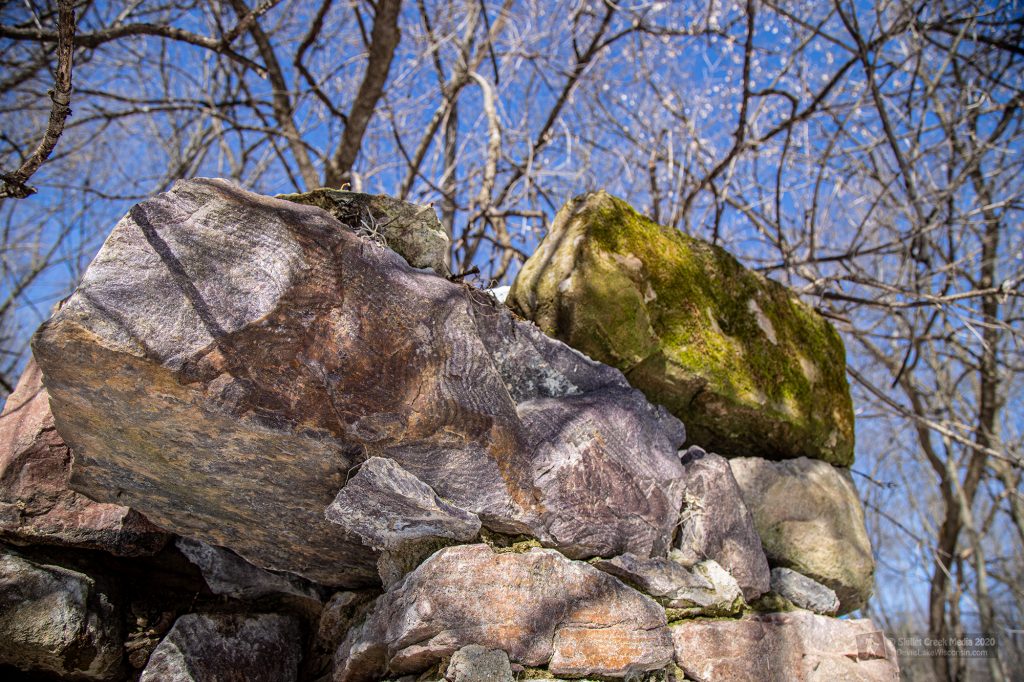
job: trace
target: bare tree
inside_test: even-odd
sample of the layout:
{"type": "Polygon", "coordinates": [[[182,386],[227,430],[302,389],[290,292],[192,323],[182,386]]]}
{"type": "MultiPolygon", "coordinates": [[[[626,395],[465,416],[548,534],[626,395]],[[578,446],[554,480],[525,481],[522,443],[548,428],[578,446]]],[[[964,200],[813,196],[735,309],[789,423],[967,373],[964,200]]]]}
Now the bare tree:
{"type": "MultiPolygon", "coordinates": [[[[1022,204],[1024,23],[1019,3],[771,0],[688,2],[585,0],[290,0],[75,2],[38,1],[0,4],[0,165],[4,174],[0,371],[7,386],[23,354],[26,335],[75,280],[111,224],[134,202],[190,175],[228,176],[257,191],[278,192],[344,185],[436,205],[453,241],[453,271],[482,270],[482,283],[508,281],[537,243],[554,211],[572,194],[605,186],[667,224],[727,246],[749,264],[795,288],[837,324],[846,339],[859,419],[858,475],[879,557],[879,593],[870,608],[891,630],[926,630],[940,636],[976,631],[1001,634],[1024,627],[1024,505],[1022,498],[1021,358],[1022,204]]],[[[927,675],[940,680],[967,679],[975,672],[961,660],[927,660],[927,675]]],[[[984,663],[987,678],[1006,679],[1014,650],[1007,645],[984,663]]]]}

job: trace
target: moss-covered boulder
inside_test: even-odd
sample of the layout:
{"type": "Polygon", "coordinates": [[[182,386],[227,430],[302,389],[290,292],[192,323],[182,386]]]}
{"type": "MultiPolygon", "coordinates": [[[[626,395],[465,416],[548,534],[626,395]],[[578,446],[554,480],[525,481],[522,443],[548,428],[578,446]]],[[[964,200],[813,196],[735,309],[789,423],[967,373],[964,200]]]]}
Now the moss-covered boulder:
{"type": "Polygon", "coordinates": [[[725,250],[655,223],[635,212],[626,202],[599,191],[575,198],[559,212],[551,229],[535,254],[524,264],[509,294],[508,305],[550,334],[598,360],[617,367],[652,400],[665,406],[686,424],[689,442],[729,456],[753,455],[773,459],[807,456],[846,466],[852,464],[854,453],[853,412],[845,370],[845,353],[841,339],[833,327],[785,287],[745,268],[725,250]]]}

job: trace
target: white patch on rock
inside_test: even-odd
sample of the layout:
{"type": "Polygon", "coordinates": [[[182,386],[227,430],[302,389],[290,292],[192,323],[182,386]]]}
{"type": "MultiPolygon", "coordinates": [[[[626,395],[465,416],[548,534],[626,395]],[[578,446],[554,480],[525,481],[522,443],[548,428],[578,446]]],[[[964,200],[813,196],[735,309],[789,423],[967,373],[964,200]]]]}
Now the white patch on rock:
{"type": "Polygon", "coordinates": [[[812,384],[817,383],[820,377],[820,374],[816,365],[809,359],[802,354],[797,353],[797,358],[803,372],[803,373],[812,384]]]}
{"type": "Polygon", "coordinates": [[[558,288],[559,293],[564,293],[568,291],[572,286],[573,282],[573,275],[571,274],[559,283],[558,288]]]}
{"type": "Polygon", "coordinates": [[[754,299],[749,299],[747,305],[748,309],[755,317],[758,327],[764,332],[768,339],[773,345],[777,345],[777,336],[773,326],[769,318],[763,312],[754,299]]]}
{"type": "Polygon", "coordinates": [[[645,303],[649,303],[657,299],[657,296],[649,281],[646,284],[645,292],[644,290],[643,294],[643,298],[645,303]]]}
{"type": "Polygon", "coordinates": [[[717,320],[713,310],[709,308],[706,310],[710,325],[716,335],[721,336],[725,336],[717,320]]]}
{"type": "Polygon", "coordinates": [[[511,287],[507,285],[503,286],[487,289],[486,292],[491,294],[499,303],[505,303],[511,287]]]}
{"type": "Polygon", "coordinates": [[[615,261],[634,273],[640,273],[643,268],[643,262],[638,257],[631,253],[625,254],[611,253],[612,256],[615,261]]]}

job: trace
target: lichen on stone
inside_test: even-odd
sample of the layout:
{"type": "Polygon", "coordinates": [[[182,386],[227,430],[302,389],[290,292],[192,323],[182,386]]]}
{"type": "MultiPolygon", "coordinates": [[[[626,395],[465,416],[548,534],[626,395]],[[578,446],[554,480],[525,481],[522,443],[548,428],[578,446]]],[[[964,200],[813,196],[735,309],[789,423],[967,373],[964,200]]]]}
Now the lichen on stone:
{"type": "Polygon", "coordinates": [[[450,241],[434,210],[429,206],[421,206],[382,195],[373,195],[329,188],[319,188],[308,192],[278,195],[277,198],[323,209],[360,236],[397,252],[413,267],[430,269],[442,276],[450,274],[446,262],[450,241]]]}

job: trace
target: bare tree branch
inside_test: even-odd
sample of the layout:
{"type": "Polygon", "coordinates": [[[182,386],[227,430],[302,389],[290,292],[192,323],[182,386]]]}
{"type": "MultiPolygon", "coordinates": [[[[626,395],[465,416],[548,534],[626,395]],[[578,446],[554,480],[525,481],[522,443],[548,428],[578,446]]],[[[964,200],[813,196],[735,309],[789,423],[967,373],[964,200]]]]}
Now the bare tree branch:
{"type": "Polygon", "coordinates": [[[51,108],[46,130],[43,137],[29,157],[14,172],[0,172],[0,178],[4,183],[4,188],[0,192],[0,199],[5,197],[26,198],[37,191],[26,184],[31,177],[51,155],[64,129],[66,119],[71,113],[72,74],[76,24],[73,0],[58,0],[58,31],[57,64],[54,75],[54,85],[50,92],[51,108]]]}

